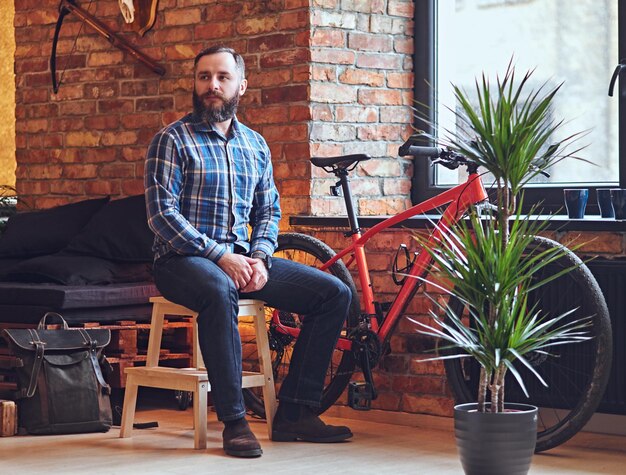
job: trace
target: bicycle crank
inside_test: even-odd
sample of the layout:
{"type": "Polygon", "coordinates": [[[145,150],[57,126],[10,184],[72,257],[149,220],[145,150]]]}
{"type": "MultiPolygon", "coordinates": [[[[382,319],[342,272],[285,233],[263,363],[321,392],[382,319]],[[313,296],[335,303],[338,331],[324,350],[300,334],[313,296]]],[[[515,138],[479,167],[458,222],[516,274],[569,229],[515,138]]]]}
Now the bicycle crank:
{"type": "Polygon", "coordinates": [[[381,355],[381,344],[377,334],[368,329],[357,328],[350,335],[353,341],[352,351],[356,358],[357,365],[361,368],[365,381],[357,382],[350,382],[348,388],[348,403],[351,408],[357,410],[369,410],[371,407],[371,401],[377,399],[377,392],[374,385],[372,373],[372,368],[377,365],[381,355]]]}

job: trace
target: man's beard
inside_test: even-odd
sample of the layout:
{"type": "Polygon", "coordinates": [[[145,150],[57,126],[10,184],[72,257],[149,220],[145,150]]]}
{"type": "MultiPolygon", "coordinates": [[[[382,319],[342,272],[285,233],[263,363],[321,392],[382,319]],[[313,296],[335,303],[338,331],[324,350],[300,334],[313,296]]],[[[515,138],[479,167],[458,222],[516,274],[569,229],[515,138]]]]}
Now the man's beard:
{"type": "Polygon", "coordinates": [[[193,95],[193,104],[194,112],[200,117],[210,123],[217,123],[226,121],[233,118],[236,113],[240,98],[238,94],[235,94],[232,98],[228,99],[221,95],[211,93],[205,94],[201,97],[194,90],[193,95]],[[210,97],[213,96],[217,97],[223,100],[222,106],[205,105],[203,98],[210,97]]]}

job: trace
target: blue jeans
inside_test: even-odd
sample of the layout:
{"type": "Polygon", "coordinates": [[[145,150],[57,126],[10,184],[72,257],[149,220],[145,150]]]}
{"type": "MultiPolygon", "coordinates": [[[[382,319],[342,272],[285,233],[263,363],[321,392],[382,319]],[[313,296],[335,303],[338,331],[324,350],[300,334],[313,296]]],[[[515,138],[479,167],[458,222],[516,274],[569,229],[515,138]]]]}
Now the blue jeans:
{"type": "Polygon", "coordinates": [[[295,345],[288,375],[283,382],[279,395],[279,400],[319,407],[327,368],[351,301],[351,293],[348,287],[334,276],[298,263],[274,257],[268,281],[260,291],[242,294],[237,291],[232,280],[217,264],[203,257],[171,255],[157,260],[154,267],[155,282],[162,295],[171,301],[198,312],[197,322],[199,343],[211,386],[211,396],[219,421],[235,420],[244,416],[245,410],[241,389],[242,365],[241,343],[238,328],[238,301],[240,297],[263,300],[270,306],[297,313],[305,316],[300,335],[295,345]]]}

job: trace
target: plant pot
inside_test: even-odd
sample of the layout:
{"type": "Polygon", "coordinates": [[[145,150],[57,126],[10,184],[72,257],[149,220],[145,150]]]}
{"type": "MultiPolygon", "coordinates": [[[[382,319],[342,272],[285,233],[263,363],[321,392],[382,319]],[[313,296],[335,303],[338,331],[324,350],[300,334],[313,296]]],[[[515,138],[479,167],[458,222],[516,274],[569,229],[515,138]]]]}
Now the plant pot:
{"type": "Polygon", "coordinates": [[[454,409],[455,425],[455,434],[461,462],[466,475],[523,475],[528,473],[536,444],[537,432],[537,419],[538,409],[531,405],[511,403],[505,404],[505,413],[477,412],[477,403],[458,404],[454,409]]]}

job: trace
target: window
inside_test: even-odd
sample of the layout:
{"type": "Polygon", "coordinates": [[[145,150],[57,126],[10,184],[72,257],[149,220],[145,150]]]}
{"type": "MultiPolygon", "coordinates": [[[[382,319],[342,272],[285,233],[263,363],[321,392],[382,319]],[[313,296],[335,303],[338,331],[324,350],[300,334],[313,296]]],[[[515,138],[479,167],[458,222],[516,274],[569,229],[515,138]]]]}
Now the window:
{"type": "MultiPolygon", "coordinates": [[[[447,108],[456,108],[450,82],[470,92],[474,86],[474,80],[484,72],[492,79],[504,73],[511,57],[519,76],[531,69],[535,69],[531,86],[537,87],[546,82],[549,87],[564,83],[556,97],[552,113],[555,118],[565,120],[561,138],[578,131],[589,131],[578,143],[587,146],[578,155],[594,163],[567,159],[551,168],[549,179],[541,176],[527,190],[528,203],[543,201],[545,210],[555,211],[563,207],[562,188],[567,187],[597,187],[626,186],[626,139],[619,129],[618,110],[626,85],[626,75],[622,76],[621,84],[612,98],[607,95],[609,82],[619,58],[626,54],[626,47],[621,47],[619,21],[625,14],[624,0],[581,0],[574,2],[555,0],[426,0],[416,2],[415,98],[418,103],[427,104],[428,119],[441,130],[458,127],[447,108]]],[[[421,162],[416,162],[412,198],[414,202],[419,202],[462,180],[457,171],[450,171],[421,162]]],[[[445,134],[436,130],[427,130],[442,138],[445,134]]],[[[426,129],[424,123],[415,123],[419,128],[426,129]]],[[[626,112],[626,104],[620,109],[626,112]]]]}

